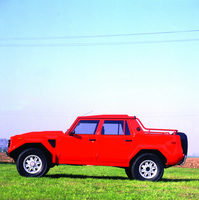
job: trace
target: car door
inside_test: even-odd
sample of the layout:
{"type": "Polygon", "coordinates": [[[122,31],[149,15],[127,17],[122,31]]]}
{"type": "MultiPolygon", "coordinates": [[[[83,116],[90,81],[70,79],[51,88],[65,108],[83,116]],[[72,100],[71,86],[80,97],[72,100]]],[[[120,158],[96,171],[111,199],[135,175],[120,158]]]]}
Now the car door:
{"type": "Polygon", "coordinates": [[[132,136],[131,136],[127,122],[126,122],[122,120],[105,120],[101,130],[101,135],[99,136],[98,145],[97,162],[103,164],[120,163],[126,163],[130,152],[130,149],[132,145],[132,136]]]}
{"type": "Polygon", "coordinates": [[[60,157],[60,163],[66,164],[69,163],[76,164],[83,163],[81,164],[87,163],[91,161],[95,155],[94,154],[96,143],[96,132],[99,122],[99,120],[80,120],[71,132],[70,134],[66,135],[62,138],[61,139],[60,148],[61,146],[60,157]]]}

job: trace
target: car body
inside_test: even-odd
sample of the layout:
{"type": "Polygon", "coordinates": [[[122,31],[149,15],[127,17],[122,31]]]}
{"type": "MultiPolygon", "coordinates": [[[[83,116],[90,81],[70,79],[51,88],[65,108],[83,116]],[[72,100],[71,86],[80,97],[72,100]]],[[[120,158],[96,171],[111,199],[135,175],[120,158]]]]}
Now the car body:
{"type": "Polygon", "coordinates": [[[8,155],[15,160],[19,174],[23,176],[31,177],[44,176],[52,166],[61,164],[84,165],[95,165],[120,167],[124,168],[128,177],[132,179],[147,180],[156,181],[160,180],[164,172],[164,168],[183,163],[186,159],[188,142],[186,134],[179,132],[174,129],[149,129],[144,127],[144,126],[138,118],[125,115],[97,115],[93,116],[82,116],[77,118],[67,132],[57,131],[32,132],[14,136],[10,138],[8,151],[8,155]]]}

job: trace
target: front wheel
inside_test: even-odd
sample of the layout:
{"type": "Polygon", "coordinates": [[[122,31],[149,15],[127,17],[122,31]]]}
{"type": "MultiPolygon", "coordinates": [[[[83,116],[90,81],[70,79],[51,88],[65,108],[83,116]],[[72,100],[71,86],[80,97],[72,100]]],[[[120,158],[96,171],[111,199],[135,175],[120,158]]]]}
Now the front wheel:
{"type": "Polygon", "coordinates": [[[30,177],[40,177],[46,174],[48,170],[49,169],[47,160],[45,155],[40,149],[32,148],[30,149],[28,149],[22,152],[19,156],[16,163],[18,172],[21,176],[30,177]]]}
{"type": "Polygon", "coordinates": [[[132,167],[129,167],[125,168],[126,175],[127,175],[129,179],[133,179],[131,168],[132,167]]]}
{"type": "Polygon", "coordinates": [[[163,163],[161,161],[156,155],[150,153],[146,153],[138,157],[134,162],[131,168],[132,175],[135,179],[142,180],[154,181],[158,181],[162,178],[164,171],[163,163]]]}

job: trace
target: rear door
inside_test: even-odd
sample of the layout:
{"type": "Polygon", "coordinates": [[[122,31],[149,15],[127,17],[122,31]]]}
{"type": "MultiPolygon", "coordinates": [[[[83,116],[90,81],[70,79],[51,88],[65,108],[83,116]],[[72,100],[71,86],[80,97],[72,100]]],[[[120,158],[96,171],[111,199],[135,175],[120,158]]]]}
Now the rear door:
{"type": "Polygon", "coordinates": [[[97,162],[104,164],[113,163],[123,163],[127,162],[127,161],[130,151],[132,144],[132,137],[130,133],[127,121],[121,120],[104,120],[104,122],[101,131],[101,135],[99,136],[97,152],[97,162]]]}

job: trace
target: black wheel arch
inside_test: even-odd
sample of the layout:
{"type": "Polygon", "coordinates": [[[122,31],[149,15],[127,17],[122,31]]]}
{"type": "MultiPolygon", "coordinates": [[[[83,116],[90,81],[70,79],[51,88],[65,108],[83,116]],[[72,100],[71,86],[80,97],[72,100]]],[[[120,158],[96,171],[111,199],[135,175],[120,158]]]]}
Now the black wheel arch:
{"type": "Polygon", "coordinates": [[[12,157],[16,163],[18,157],[21,153],[22,152],[26,150],[26,149],[35,148],[40,150],[43,151],[47,159],[48,163],[50,167],[53,167],[54,165],[52,162],[52,155],[50,151],[48,151],[48,150],[43,144],[39,143],[27,143],[23,145],[16,149],[10,153],[10,157],[12,157]]]}
{"type": "Polygon", "coordinates": [[[140,150],[130,161],[129,166],[132,166],[133,162],[141,155],[145,154],[146,153],[151,153],[157,156],[158,158],[159,156],[159,158],[162,162],[164,167],[166,167],[167,160],[165,156],[158,150],[146,149],[142,149],[144,150],[140,150]]]}

